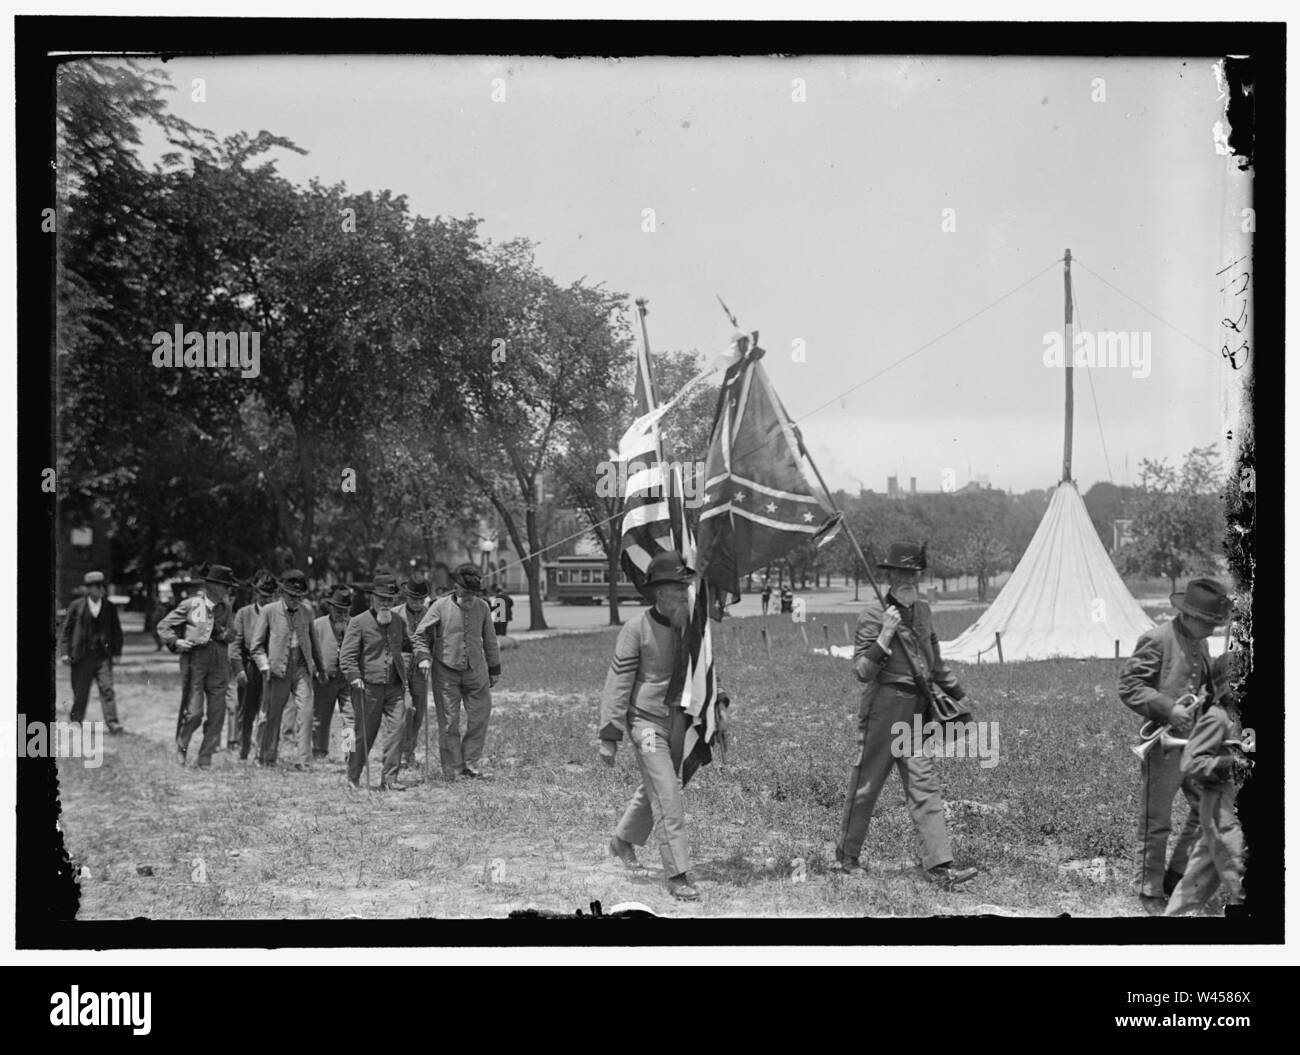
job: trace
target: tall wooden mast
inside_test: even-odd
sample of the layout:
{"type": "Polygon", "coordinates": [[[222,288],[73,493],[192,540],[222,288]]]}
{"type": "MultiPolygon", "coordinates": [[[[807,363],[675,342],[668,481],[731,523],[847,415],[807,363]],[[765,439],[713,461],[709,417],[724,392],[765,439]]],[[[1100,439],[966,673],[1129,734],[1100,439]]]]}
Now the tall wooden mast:
{"type": "Polygon", "coordinates": [[[1071,249],[1066,248],[1064,258],[1065,322],[1064,336],[1065,370],[1065,420],[1062,482],[1072,481],[1072,443],[1074,402],[1073,393],[1073,363],[1074,359],[1073,324],[1073,306],[1071,282],[1071,249]]]}

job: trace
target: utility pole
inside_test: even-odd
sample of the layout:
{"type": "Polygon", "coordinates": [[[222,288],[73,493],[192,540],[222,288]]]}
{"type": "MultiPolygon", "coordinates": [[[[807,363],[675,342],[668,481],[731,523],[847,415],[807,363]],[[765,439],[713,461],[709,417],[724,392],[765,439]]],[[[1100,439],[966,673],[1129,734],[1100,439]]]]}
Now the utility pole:
{"type": "Polygon", "coordinates": [[[1074,356],[1073,331],[1073,306],[1070,268],[1071,264],[1071,251],[1067,246],[1064,257],[1065,324],[1065,420],[1063,465],[1062,482],[1072,481],[1072,443],[1073,421],[1073,360],[1074,356]]]}

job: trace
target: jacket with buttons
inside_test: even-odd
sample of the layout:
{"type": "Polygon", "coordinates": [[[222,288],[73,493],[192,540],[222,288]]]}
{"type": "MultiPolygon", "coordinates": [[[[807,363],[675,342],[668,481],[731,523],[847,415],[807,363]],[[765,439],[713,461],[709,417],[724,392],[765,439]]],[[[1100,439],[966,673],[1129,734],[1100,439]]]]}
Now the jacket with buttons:
{"type": "Polygon", "coordinates": [[[330,615],[326,614],[316,618],[313,624],[320,649],[321,667],[326,676],[336,678],[341,677],[340,653],[343,637],[336,632],[330,615]]]}
{"type": "Polygon", "coordinates": [[[674,672],[683,657],[679,654],[685,647],[682,635],[653,607],[627,622],[620,630],[603,690],[598,724],[600,739],[618,742],[628,730],[633,717],[642,717],[668,730],[671,717],[671,702],[667,694],[674,672]]]}
{"type": "Polygon", "coordinates": [[[340,668],[345,679],[350,683],[359,679],[369,684],[388,685],[391,669],[396,669],[404,686],[407,682],[407,670],[402,654],[411,651],[412,644],[403,619],[394,616],[386,627],[381,626],[371,609],[349,619],[339,654],[340,668]]]}
{"type": "Polygon", "coordinates": [[[123,646],[123,636],[116,606],[105,597],[101,599],[101,607],[98,619],[91,615],[87,597],[80,597],[71,602],[60,632],[60,652],[76,663],[86,655],[97,628],[102,635],[105,652],[114,658],[120,657],[123,646]]]}
{"type": "Polygon", "coordinates": [[[1209,678],[1209,648],[1204,640],[1196,640],[1182,632],[1180,618],[1176,617],[1140,636],[1132,656],[1125,663],[1119,678],[1119,697],[1123,704],[1144,718],[1163,723],[1168,721],[1176,701],[1187,693],[1199,693],[1209,678]]]}
{"type": "Polygon", "coordinates": [[[890,642],[888,651],[878,643],[885,610],[877,600],[869,602],[858,619],[855,633],[854,674],[863,684],[860,713],[865,715],[881,685],[917,686],[903,649],[913,657],[918,677],[924,682],[930,680],[955,700],[961,700],[966,693],[942,658],[928,603],[919,599],[909,608],[895,602],[891,593],[886,598],[886,607],[893,606],[903,617],[890,642]]]}
{"type": "Polygon", "coordinates": [[[313,624],[314,610],[304,599],[291,614],[282,598],[263,607],[257,616],[253,632],[251,655],[258,667],[269,672],[274,677],[284,677],[287,673],[292,635],[297,634],[297,647],[309,677],[314,678],[322,668],[320,649],[313,624]]]}
{"type": "Polygon", "coordinates": [[[488,604],[481,598],[474,596],[458,601],[454,593],[433,600],[418,625],[414,639],[414,657],[417,665],[426,660],[435,659],[454,670],[470,672],[466,683],[485,684],[490,676],[499,676],[501,672],[498,644],[488,604]]]}
{"type": "Polygon", "coordinates": [[[234,614],[229,649],[230,658],[232,662],[242,667],[252,662],[253,633],[255,629],[258,615],[264,606],[253,602],[238,609],[234,614]]]}

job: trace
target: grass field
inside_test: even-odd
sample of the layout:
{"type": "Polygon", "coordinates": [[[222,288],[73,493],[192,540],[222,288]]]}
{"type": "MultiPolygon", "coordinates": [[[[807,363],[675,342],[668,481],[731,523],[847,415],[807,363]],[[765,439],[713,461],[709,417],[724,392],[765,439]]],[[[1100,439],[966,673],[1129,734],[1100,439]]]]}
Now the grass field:
{"type": "MultiPolygon", "coordinates": [[[[524,906],[570,912],[598,898],[606,908],[633,900],[665,915],[921,915],[989,911],[1017,915],[1119,915],[1137,912],[1130,890],[1136,837],[1138,763],[1129,750],[1137,723],[1115,698],[1118,665],[1113,659],[959,667],[980,719],[999,722],[999,765],[983,769],[977,759],[938,758],[956,856],[983,870],[962,892],[938,892],[918,874],[916,837],[895,775],[882,794],[862,856],[870,875],[851,879],[829,871],[854,745],[858,690],[847,661],[812,653],[789,618],[728,620],[714,630],[718,670],[733,701],[728,759],[703,769],[686,789],[688,823],[701,901],[686,906],[668,897],[653,843],[639,853],[649,872],[638,878],[611,860],[605,848],[610,831],[637,783],[635,762],[626,743],[612,771],[596,757],[597,705],[615,630],[526,642],[504,653],[484,764],[491,780],[425,784],[402,795],[349,795],[337,761],[304,772],[264,771],[221,752],[211,771],[198,770],[177,765],[171,745],[179,688],[178,672],[118,675],[119,708],[130,735],[107,739],[102,768],[61,759],[62,830],[76,869],[82,870],[80,918],[499,917],[524,906]],[[770,656],[757,631],[766,621],[770,656]]],[[[804,623],[811,644],[844,643],[848,616],[804,623]]],[[[951,638],[977,613],[937,612],[939,637],[951,638]]]]}

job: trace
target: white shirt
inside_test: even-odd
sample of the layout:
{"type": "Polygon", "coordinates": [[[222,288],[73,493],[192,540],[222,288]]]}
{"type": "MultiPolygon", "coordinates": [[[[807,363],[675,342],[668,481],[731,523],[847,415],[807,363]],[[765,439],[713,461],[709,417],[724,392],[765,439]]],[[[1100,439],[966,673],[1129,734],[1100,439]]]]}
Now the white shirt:
{"type": "Polygon", "coordinates": [[[102,599],[87,597],[87,604],[90,612],[93,618],[98,618],[102,607],[102,599]]]}

